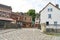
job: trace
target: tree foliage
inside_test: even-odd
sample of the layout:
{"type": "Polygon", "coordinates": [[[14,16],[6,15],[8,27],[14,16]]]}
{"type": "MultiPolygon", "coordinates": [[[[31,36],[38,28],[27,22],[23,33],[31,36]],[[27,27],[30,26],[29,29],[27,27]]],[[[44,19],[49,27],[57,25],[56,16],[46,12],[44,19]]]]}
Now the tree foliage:
{"type": "Polygon", "coordinates": [[[31,9],[26,13],[30,16],[32,16],[32,21],[35,21],[35,15],[36,17],[35,10],[33,9],[31,9]]]}

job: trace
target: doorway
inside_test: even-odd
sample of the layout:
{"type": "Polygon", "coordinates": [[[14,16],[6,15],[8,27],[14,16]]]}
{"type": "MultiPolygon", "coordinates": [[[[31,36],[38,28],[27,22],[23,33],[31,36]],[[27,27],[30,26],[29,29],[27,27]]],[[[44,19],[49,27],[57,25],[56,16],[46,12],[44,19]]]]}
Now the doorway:
{"type": "Polygon", "coordinates": [[[47,27],[49,24],[48,20],[46,23],[47,27]]]}

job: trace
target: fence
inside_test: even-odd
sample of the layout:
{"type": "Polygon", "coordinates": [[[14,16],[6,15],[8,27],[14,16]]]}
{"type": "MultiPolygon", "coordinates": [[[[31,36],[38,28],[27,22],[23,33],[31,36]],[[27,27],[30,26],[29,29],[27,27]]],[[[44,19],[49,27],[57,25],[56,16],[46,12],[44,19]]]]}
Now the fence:
{"type": "Polygon", "coordinates": [[[46,26],[46,31],[49,32],[60,32],[60,24],[55,25],[53,24],[48,24],[50,25],[46,26]]]}
{"type": "Polygon", "coordinates": [[[5,29],[10,28],[20,28],[22,27],[18,24],[16,23],[12,24],[14,23],[7,23],[6,21],[5,25],[4,23],[2,27],[0,24],[0,29],[3,28],[5,29]]]}

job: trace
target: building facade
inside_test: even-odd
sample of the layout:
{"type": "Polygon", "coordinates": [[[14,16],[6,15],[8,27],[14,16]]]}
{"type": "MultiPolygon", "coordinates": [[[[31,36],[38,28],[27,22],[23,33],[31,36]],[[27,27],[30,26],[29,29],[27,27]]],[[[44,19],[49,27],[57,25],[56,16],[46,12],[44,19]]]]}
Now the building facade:
{"type": "Polygon", "coordinates": [[[35,21],[35,26],[34,27],[38,28],[40,24],[39,21],[40,21],[39,14],[36,14],[35,21]]]}
{"type": "MultiPolygon", "coordinates": [[[[53,5],[53,4],[49,2],[40,12],[40,18],[41,30],[42,28],[42,31],[45,26],[45,30],[49,32],[50,31],[58,32],[58,30],[60,30],[60,11],[58,3],[57,5],[53,5]],[[44,24],[44,27],[42,27],[42,24],[44,24]]],[[[60,32],[60,31],[59,31],[59,32],[60,32]]]]}
{"type": "Polygon", "coordinates": [[[32,26],[32,17],[26,14],[25,13],[23,20],[24,24],[23,22],[23,27],[26,28],[31,28],[32,26]]]}
{"type": "Polygon", "coordinates": [[[10,17],[15,20],[15,22],[17,25],[17,27],[24,28],[29,28],[30,27],[31,29],[32,21],[32,17],[27,15],[24,13],[15,13],[13,11],[10,17]]]}
{"type": "Polygon", "coordinates": [[[16,21],[14,23],[18,26],[16,27],[21,27],[19,28],[23,27],[23,17],[25,16],[21,15],[24,13],[20,14],[22,13],[18,13],[12,12],[10,16],[10,18],[14,19],[16,21]]]}
{"type": "Polygon", "coordinates": [[[23,27],[21,28],[25,27],[28,28],[26,27],[31,27],[32,23],[32,17],[27,15],[24,14],[26,13],[18,12],[12,12],[12,8],[11,7],[6,5],[0,4],[0,26],[1,28],[12,27],[21,27],[19,28],[23,27]],[[7,27],[7,25],[8,25],[8,26],[7,27]]]}
{"type": "Polygon", "coordinates": [[[13,21],[14,20],[10,18],[10,15],[12,11],[12,8],[9,6],[5,6],[7,5],[0,4],[0,28],[5,28],[9,23],[13,21]]]}

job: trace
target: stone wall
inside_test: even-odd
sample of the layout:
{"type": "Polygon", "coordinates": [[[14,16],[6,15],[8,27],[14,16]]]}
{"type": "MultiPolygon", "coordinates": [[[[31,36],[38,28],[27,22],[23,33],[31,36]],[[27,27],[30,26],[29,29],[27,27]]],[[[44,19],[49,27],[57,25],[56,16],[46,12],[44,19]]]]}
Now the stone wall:
{"type": "Polygon", "coordinates": [[[41,31],[44,32],[46,31],[46,25],[47,24],[43,23],[41,25],[41,31]]]}
{"type": "Polygon", "coordinates": [[[49,28],[45,30],[47,31],[45,32],[49,32],[60,33],[60,29],[57,29],[49,28]]]}

